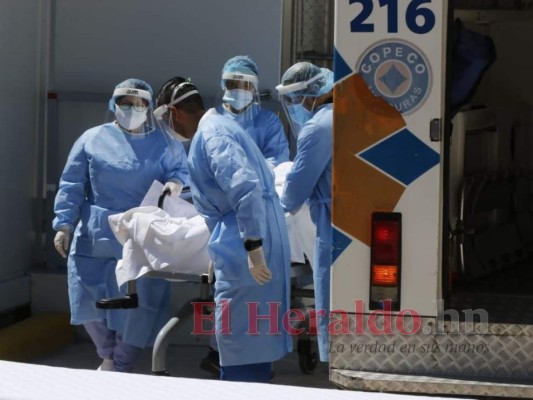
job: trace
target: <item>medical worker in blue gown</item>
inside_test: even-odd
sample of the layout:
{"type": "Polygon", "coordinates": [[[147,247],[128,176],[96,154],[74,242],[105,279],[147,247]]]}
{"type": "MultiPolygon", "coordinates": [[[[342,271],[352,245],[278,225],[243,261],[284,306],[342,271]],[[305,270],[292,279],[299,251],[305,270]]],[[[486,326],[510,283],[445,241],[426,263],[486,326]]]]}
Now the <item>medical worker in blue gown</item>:
{"type": "MultiPolygon", "coordinates": [[[[223,66],[221,75],[222,103],[215,108],[217,112],[237,122],[250,136],[258,147],[270,166],[274,167],[283,162],[289,161],[289,148],[287,138],[279,117],[271,111],[261,106],[259,92],[258,68],[253,58],[247,55],[239,55],[229,59],[223,66]]],[[[201,361],[200,367],[212,373],[220,373],[219,356],[216,343],[212,338],[210,344],[210,349],[207,355],[201,361]]]]}
{"type": "Polygon", "coordinates": [[[213,108],[205,112],[202,100],[195,86],[180,78],[183,85],[176,89],[169,85],[168,90],[171,95],[157,97],[169,102],[160,106],[154,113],[172,124],[173,130],[188,138],[192,138],[188,159],[191,188],[194,204],[204,218],[211,233],[208,249],[215,271],[215,315],[216,337],[220,354],[221,379],[235,381],[270,382],[272,362],[281,358],[292,350],[292,339],[283,328],[283,317],[289,306],[290,253],[284,216],[274,186],[274,177],[263,155],[247,133],[234,121],[218,114],[213,108]],[[272,315],[274,321],[260,320],[255,331],[254,306],[260,316],[272,315]],[[226,322],[229,329],[224,332],[226,322]]]}
{"type": "Polygon", "coordinates": [[[234,120],[248,133],[270,165],[275,166],[283,162],[289,161],[289,151],[288,142],[283,127],[279,118],[276,114],[260,105],[258,71],[256,63],[250,56],[243,55],[233,57],[226,62],[222,69],[221,86],[224,92],[221,105],[216,107],[217,112],[234,120]]]}
{"type": "Polygon", "coordinates": [[[140,307],[126,310],[105,310],[96,308],[95,303],[102,298],[123,297],[126,288],[119,290],[115,276],[116,263],[122,256],[122,247],[113,235],[108,222],[109,215],[123,212],[139,205],[154,180],[159,180],[175,195],[179,195],[182,187],[188,183],[188,173],[185,153],[182,146],[154,127],[151,117],[152,99],[152,89],[146,82],[136,79],[129,79],[117,85],[109,102],[109,110],[115,114],[115,120],[88,130],[81,135],[72,147],[62,174],[55,202],[55,218],[52,226],[57,232],[54,241],[57,250],[64,258],[69,247],[70,235],[74,235],[67,263],[69,293],[71,312],[71,323],[75,325],[83,324],[94,343],[98,354],[103,360],[99,369],[131,372],[142,348],[152,345],[159,330],[168,318],[169,285],[165,280],[139,279],[136,284],[140,307]]]}
{"type": "Polygon", "coordinates": [[[281,84],[276,87],[293,132],[297,138],[297,152],[291,169],[286,178],[281,198],[282,205],[285,211],[293,212],[299,209],[304,202],[308,201],[311,217],[317,229],[317,236],[315,250],[314,271],[315,306],[317,310],[324,310],[325,317],[317,317],[319,353],[321,361],[328,361],[328,316],[330,309],[331,227],[331,198],[333,117],[332,104],[333,74],[330,70],[318,67],[308,62],[298,62],[291,67],[282,75],[281,84]]]}

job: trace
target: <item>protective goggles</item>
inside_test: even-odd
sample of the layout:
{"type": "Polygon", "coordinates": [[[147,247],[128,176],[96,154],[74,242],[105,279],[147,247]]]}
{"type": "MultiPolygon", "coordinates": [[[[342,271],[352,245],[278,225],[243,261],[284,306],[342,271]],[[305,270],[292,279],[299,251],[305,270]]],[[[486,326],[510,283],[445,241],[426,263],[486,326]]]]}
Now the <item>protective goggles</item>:
{"type": "Polygon", "coordinates": [[[195,86],[190,82],[182,82],[181,84],[177,85],[172,94],[170,103],[162,105],[154,110],[153,114],[157,120],[162,121],[164,116],[168,111],[170,107],[177,104],[187,98],[195,94],[200,93],[195,89],[190,91],[184,94],[176,99],[174,97],[180,89],[187,85],[195,86]]]}

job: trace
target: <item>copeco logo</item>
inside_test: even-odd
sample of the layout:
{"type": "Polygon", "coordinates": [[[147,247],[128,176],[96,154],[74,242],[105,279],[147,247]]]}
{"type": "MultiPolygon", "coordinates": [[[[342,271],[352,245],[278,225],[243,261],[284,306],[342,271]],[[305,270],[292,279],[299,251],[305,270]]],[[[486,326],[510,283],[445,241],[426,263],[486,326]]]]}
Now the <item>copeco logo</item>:
{"type": "Polygon", "coordinates": [[[432,80],[430,66],[425,55],[415,46],[409,42],[398,40],[386,40],[374,44],[365,51],[357,63],[356,68],[374,95],[382,97],[390,104],[403,114],[410,114],[417,110],[425,101],[431,89],[432,80]]]}
{"type": "Polygon", "coordinates": [[[128,95],[137,95],[139,94],[138,90],[128,89],[127,92],[128,95]]]}

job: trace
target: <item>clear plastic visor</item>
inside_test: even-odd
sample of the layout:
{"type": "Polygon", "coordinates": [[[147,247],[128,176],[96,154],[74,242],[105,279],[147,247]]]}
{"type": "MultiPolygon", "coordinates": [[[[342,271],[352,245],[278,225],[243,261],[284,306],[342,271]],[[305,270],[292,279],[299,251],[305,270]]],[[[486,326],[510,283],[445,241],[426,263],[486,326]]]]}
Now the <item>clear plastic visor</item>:
{"type": "Polygon", "coordinates": [[[242,115],[241,119],[248,116],[244,115],[251,110],[253,105],[260,105],[260,99],[258,87],[258,81],[257,76],[238,73],[227,72],[222,75],[222,88],[217,96],[222,102],[225,110],[235,115],[242,115]]]}
{"type": "Polygon", "coordinates": [[[297,82],[288,84],[281,84],[275,87],[279,96],[279,100],[289,122],[293,135],[297,138],[302,128],[309,119],[311,119],[314,113],[306,107],[306,98],[311,97],[309,91],[309,85],[315,81],[323,77],[323,73],[319,73],[306,81],[297,82]]]}
{"type": "MultiPolygon", "coordinates": [[[[197,90],[192,90],[187,92],[181,96],[173,100],[168,104],[162,105],[155,109],[153,113],[156,120],[158,126],[166,133],[170,136],[173,137],[181,142],[187,142],[191,140],[187,138],[180,133],[178,128],[174,126],[173,120],[171,117],[171,108],[183,100],[195,94],[199,94],[197,90]]],[[[177,89],[181,87],[178,85],[174,92],[177,92],[177,89]]],[[[174,97],[174,94],[170,97],[174,97]]]]}
{"type": "Polygon", "coordinates": [[[288,95],[293,94],[296,92],[304,92],[305,94],[305,90],[309,84],[323,77],[323,73],[319,73],[307,81],[297,82],[285,85],[283,83],[275,87],[279,95],[288,95]]]}
{"type": "Polygon", "coordinates": [[[131,140],[145,140],[154,135],[162,134],[166,141],[169,150],[176,157],[180,156],[181,152],[178,146],[181,146],[172,135],[169,135],[166,129],[155,116],[153,110],[149,105],[149,100],[144,97],[129,94],[122,97],[118,97],[115,101],[115,112],[108,111],[106,118],[106,122],[111,122],[131,140]]]}
{"type": "Polygon", "coordinates": [[[309,96],[290,95],[280,95],[279,100],[285,113],[291,129],[291,131],[295,138],[297,139],[303,127],[313,116],[314,112],[308,109],[309,105],[306,100],[309,96]]]}
{"type": "Polygon", "coordinates": [[[222,74],[221,87],[217,94],[218,103],[217,106],[218,111],[237,122],[244,128],[253,124],[254,119],[258,111],[258,106],[261,105],[258,87],[258,81],[257,76],[239,73],[227,72],[222,74]]]}

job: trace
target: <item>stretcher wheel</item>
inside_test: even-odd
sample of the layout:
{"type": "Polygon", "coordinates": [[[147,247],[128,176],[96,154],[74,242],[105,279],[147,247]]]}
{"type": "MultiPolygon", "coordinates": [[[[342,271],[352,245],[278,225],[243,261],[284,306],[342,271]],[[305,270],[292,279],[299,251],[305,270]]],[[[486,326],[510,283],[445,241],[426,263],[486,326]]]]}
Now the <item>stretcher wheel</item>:
{"type": "Polygon", "coordinates": [[[299,366],[301,371],[305,374],[311,374],[315,369],[318,362],[318,357],[315,342],[310,339],[299,339],[297,349],[299,357],[299,366]]]}

